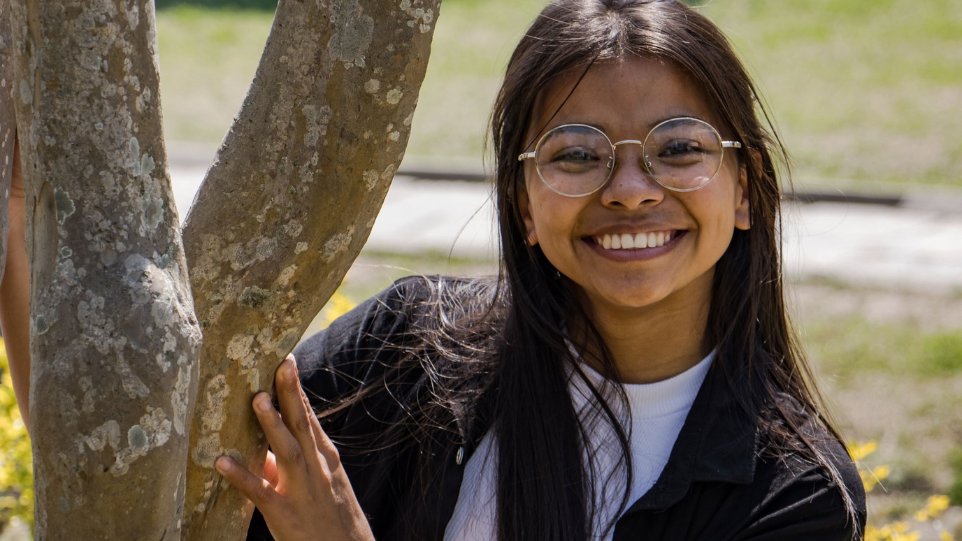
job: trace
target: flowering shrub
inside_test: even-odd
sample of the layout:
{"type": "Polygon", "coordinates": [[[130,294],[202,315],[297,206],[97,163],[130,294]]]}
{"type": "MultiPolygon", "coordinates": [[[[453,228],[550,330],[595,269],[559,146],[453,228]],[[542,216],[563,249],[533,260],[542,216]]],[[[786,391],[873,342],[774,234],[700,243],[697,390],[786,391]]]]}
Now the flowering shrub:
{"type": "Polygon", "coordinates": [[[31,442],[21,417],[14,392],[5,349],[2,338],[0,338],[0,371],[2,371],[2,385],[0,385],[0,522],[7,524],[14,516],[32,527],[34,518],[34,498],[31,442]]]}
{"type": "MultiPolygon", "coordinates": [[[[883,480],[888,477],[890,471],[888,467],[883,465],[872,468],[865,466],[862,460],[877,450],[877,443],[872,441],[862,444],[854,443],[849,445],[849,452],[858,467],[866,494],[870,492],[883,480]]],[[[920,537],[919,532],[913,530],[907,521],[896,521],[879,527],[871,526],[866,527],[864,541],[918,541],[920,537]]],[[[914,514],[913,517],[919,524],[937,520],[950,505],[949,497],[944,495],[933,495],[928,497],[925,506],[914,514]]],[[[954,541],[954,536],[943,528],[938,528],[941,541],[954,541]]]]}

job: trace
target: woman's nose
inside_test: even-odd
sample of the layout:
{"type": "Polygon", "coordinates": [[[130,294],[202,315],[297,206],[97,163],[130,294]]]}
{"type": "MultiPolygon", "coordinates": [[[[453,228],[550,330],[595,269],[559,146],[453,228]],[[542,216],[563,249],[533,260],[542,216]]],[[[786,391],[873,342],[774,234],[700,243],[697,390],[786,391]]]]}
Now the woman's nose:
{"type": "Polygon", "coordinates": [[[618,147],[619,152],[614,161],[612,174],[601,193],[602,203],[610,207],[630,209],[638,208],[644,205],[653,205],[664,199],[664,188],[658,184],[645,167],[641,148],[631,144],[629,147],[618,147]]]}

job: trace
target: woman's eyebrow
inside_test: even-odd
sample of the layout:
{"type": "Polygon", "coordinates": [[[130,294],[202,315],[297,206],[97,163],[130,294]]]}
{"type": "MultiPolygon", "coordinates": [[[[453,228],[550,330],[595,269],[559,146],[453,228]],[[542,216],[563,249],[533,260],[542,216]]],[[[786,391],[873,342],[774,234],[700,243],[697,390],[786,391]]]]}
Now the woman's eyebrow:
{"type": "Polygon", "coordinates": [[[648,129],[650,129],[657,125],[662,123],[666,121],[681,118],[691,118],[699,120],[708,124],[712,124],[712,123],[698,115],[686,111],[682,111],[668,115],[651,123],[648,129]]]}
{"type": "MultiPolygon", "coordinates": [[[[677,110],[649,122],[637,128],[637,131],[643,132],[641,136],[643,136],[656,126],[666,121],[681,118],[693,118],[709,124],[714,125],[706,119],[697,114],[682,110],[677,110]]],[[[608,135],[607,127],[602,123],[566,119],[566,121],[548,127],[543,131],[546,132],[559,126],[576,124],[590,126],[600,130],[608,135]]]]}

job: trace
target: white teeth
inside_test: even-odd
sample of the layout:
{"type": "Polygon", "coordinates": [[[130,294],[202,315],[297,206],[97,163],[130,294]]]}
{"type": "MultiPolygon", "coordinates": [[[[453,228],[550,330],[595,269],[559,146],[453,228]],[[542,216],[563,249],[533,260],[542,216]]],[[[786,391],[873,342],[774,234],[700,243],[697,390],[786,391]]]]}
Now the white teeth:
{"type": "Polygon", "coordinates": [[[672,240],[672,232],[660,231],[661,232],[639,233],[634,235],[628,234],[607,234],[593,238],[596,244],[600,245],[605,249],[640,249],[658,247],[663,246],[672,240]]]}
{"type": "Polygon", "coordinates": [[[635,247],[638,248],[644,248],[648,247],[647,242],[647,236],[642,233],[634,235],[634,239],[635,247]]]}

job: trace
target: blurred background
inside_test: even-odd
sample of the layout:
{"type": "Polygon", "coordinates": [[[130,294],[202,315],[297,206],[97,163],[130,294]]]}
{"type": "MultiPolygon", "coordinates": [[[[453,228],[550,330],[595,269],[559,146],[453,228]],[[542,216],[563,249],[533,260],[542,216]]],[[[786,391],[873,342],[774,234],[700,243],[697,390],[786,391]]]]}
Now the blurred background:
{"type": "MultiPolygon", "coordinates": [[[[871,183],[870,190],[900,191],[905,184],[962,188],[962,1],[944,0],[714,0],[698,8],[722,27],[756,78],[793,155],[800,183],[842,188],[871,183]]],[[[269,0],[157,0],[165,125],[169,140],[214,145],[220,142],[246,92],[267,35],[276,3],[269,0]]],[[[531,20],[545,4],[545,0],[444,0],[408,151],[410,157],[479,160],[487,117],[508,56],[531,20]]]]}
{"type": "MultiPolygon", "coordinates": [[[[692,3],[726,32],[758,85],[794,162],[798,199],[785,208],[785,255],[793,313],[829,404],[859,459],[870,498],[871,539],[962,539],[962,183],[962,0],[716,0],[692,3]]],[[[487,184],[482,181],[486,123],[508,56],[545,0],[444,0],[406,157],[369,242],[338,293],[308,332],[323,328],[331,318],[405,275],[417,273],[476,274],[497,271],[487,184]]],[[[268,0],[156,0],[163,108],[172,175],[181,217],[246,93],[271,25],[275,4],[268,0]]],[[[0,466],[0,484],[29,483],[17,474],[24,460],[10,453],[0,466]]],[[[16,501],[0,499],[5,514],[26,514],[16,501]]],[[[14,540],[15,528],[0,537],[14,540]]]]}

